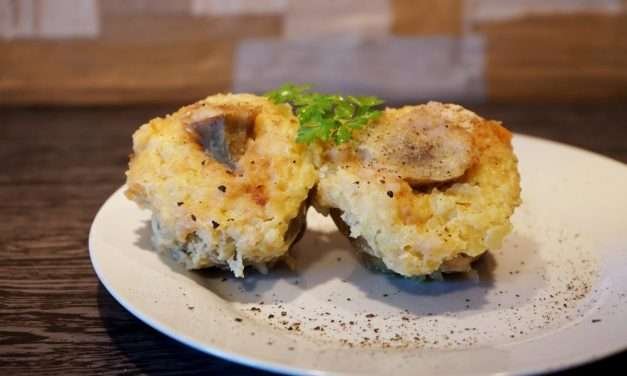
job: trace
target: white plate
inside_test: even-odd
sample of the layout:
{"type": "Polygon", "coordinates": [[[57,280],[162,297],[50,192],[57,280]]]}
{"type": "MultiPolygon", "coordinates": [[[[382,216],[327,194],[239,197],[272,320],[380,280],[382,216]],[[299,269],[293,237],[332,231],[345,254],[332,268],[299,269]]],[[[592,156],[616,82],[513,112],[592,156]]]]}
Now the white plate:
{"type": "Polygon", "coordinates": [[[297,267],[294,272],[281,268],[266,275],[250,272],[245,280],[238,280],[221,271],[187,272],[151,250],[147,213],[125,198],[120,188],[101,208],[92,225],[89,241],[91,260],[102,283],[123,306],[147,324],[173,338],[202,351],[250,366],[286,373],[425,374],[458,374],[527,373],[554,370],[594,360],[627,348],[627,167],[619,162],[575,148],[518,134],[513,141],[520,160],[524,202],[513,217],[514,228],[503,248],[481,259],[476,276],[424,283],[367,270],[357,260],[345,239],[337,233],[331,221],[309,210],[309,232],[295,248],[297,267]]]}

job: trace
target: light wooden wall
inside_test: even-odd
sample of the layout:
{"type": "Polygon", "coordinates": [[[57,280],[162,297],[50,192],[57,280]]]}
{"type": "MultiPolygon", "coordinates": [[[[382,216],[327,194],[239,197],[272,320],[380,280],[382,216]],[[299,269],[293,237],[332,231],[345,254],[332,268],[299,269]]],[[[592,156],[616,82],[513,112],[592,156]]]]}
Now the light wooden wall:
{"type": "Polygon", "coordinates": [[[627,100],[627,0],[434,0],[422,1],[400,0],[228,0],[0,0],[0,104],[111,104],[191,101],[219,91],[264,91],[285,81],[313,82],[322,90],[374,93],[394,101],[435,99],[516,102],[618,102],[627,100]]]}

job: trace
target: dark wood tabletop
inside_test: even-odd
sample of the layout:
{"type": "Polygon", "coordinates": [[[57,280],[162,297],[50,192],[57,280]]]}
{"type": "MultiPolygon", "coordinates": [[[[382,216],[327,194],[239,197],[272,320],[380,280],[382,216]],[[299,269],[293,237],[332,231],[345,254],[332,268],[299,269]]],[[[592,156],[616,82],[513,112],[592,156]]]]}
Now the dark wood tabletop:
{"type": "MultiPolygon", "coordinates": [[[[183,374],[227,373],[240,375],[260,373],[256,370],[228,362],[185,347],[159,333],[136,319],[113,299],[99,282],[91,266],[87,249],[88,231],[97,210],[107,197],[123,183],[132,132],[149,118],[168,113],[176,106],[155,107],[77,108],[0,108],[0,375],[32,375],[183,374]]],[[[485,117],[502,120],[511,130],[571,144],[600,153],[627,163],[627,105],[467,105],[485,117]]],[[[583,373],[622,368],[627,361],[627,352],[574,370],[583,373]]]]}

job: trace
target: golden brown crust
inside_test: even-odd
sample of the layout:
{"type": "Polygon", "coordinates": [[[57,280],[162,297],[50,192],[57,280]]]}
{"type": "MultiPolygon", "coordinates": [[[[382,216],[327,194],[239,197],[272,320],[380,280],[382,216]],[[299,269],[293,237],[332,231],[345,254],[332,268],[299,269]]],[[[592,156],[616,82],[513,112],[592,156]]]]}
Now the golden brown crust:
{"type": "MultiPolygon", "coordinates": [[[[382,260],[386,267],[398,273],[408,276],[428,275],[438,270],[458,270],[466,267],[469,261],[491,248],[499,247],[503,239],[511,229],[509,218],[520,201],[520,191],[516,160],[511,147],[511,134],[496,122],[487,121],[459,106],[430,103],[420,107],[467,131],[472,135],[473,161],[460,177],[448,182],[431,182],[417,186],[403,177],[384,169],[371,168],[359,162],[359,158],[327,159],[322,166],[316,197],[315,206],[323,211],[335,208],[342,212],[340,218],[349,229],[351,238],[363,239],[368,247],[357,246],[369,254],[382,260]]],[[[331,157],[340,154],[330,150],[331,157]]],[[[385,112],[401,111],[389,109],[385,112]]]]}
{"type": "Polygon", "coordinates": [[[134,150],[127,173],[127,197],[150,209],[155,217],[155,241],[161,249],[176,250],[189,268],[199,268],[217,265],[227,265],[238,275],[242,275],[243,265],[269,263],[285,254],[294,238],[285,236],[293,219],[304,214],[300,208],[317,179],[317,172],[306,146],[294,142],[298,125],[288,106],[275,105],[264,98],[245,94],[235,95],[217,95],[183,108],[168,117],[155,119],[141,127],[133,136],[134,150]],[[245,122],[249,117],[252,121],[250,138],[242,136],[248,126],[245,122]],[[209,145],[217,134],[224,145],[209,145]],[[227,127],[220,133],[214,133],[214,126],[227,127]],[[204,121],[216,116],[223,117],[222,121],[204,121]],[[209,137],[204,144],[198,137],[209,137]],[[228,120],[237,115],[241,121],[228,120]],[[230,133],[228,127],[235,127],[237,131],[230,133]],[[189,126],[201,124],[202,129],[189,126]]]}
{"type": "MultiPolygon", "coordinates": [[[[360,236],[355,238],[350,236],[350,227],[345,223],[341,217],[342,212],[335,208],[329,210],[331,217],[341,233],[346,236],[355,250],[359,251],[362,255],[371,256],[366,259],[368,266],[374,267],[375,269],[384,271],[388,270],[384,263],[374,261],[371,255],[375,253],[363,236],[360,236]]],[[[434,271],[447,274],[452,273],[461,273],[471,271],[471,264],[478,259],[481,255],[472,257],[461,253],[448,260],[443,261],[438,270],[434,271]]]]}

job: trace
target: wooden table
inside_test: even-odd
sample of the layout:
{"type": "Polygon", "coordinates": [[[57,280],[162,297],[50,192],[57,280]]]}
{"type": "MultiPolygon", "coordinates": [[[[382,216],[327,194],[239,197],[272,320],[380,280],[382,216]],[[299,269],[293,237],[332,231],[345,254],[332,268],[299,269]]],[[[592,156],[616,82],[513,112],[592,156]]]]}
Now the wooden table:
{"type": "MultiPolygon", "coordinates": [[[[88,230],[98,208],[110,194],[124,182],[124,173],[130,148],[130,136],[137,126],[150,118],[173,110],[174,106],[132,108],[60,108],[22,109],[0,108],[0,375],[27,374],[69,375],[138,373],[159,374],[202,374],[217,372],[242,375],[259,373],[255,370],[218,359],[187,348],[167,338],[136,319],[117,303],[99,283],[89,261],[87,249],[88,230]]],[[[570,106],[468,105],[473,109],[487,117],[503,120],[509,129],[576,145],[627,162],[627,106],[570,106]]],[[[626,364],[627,352],[577,370],[583,372],[608,370],[626,364]]]]}

